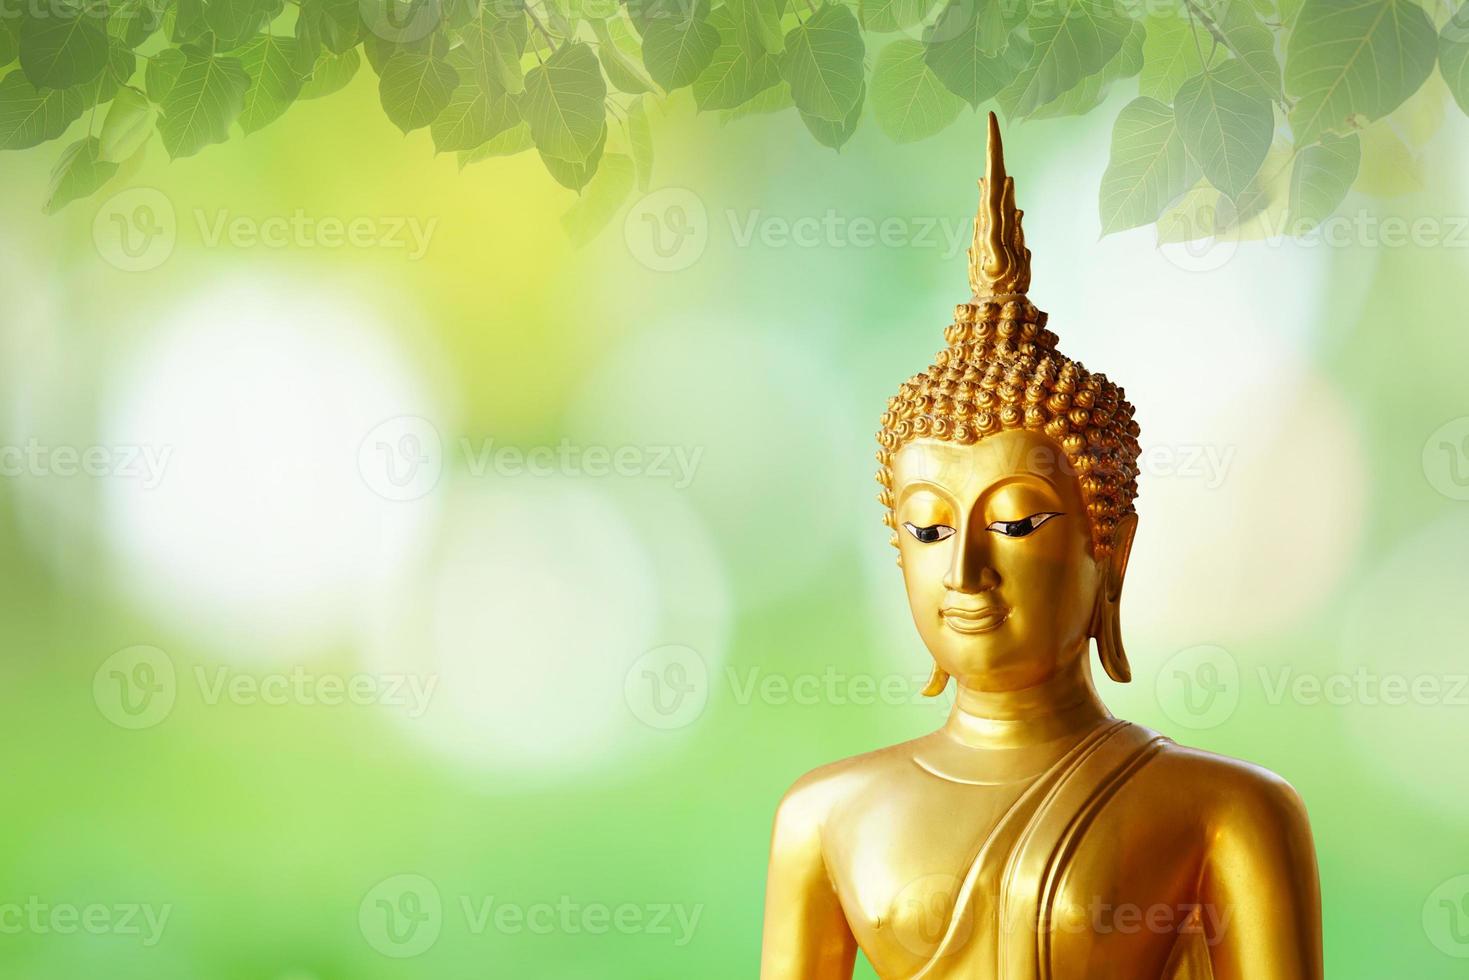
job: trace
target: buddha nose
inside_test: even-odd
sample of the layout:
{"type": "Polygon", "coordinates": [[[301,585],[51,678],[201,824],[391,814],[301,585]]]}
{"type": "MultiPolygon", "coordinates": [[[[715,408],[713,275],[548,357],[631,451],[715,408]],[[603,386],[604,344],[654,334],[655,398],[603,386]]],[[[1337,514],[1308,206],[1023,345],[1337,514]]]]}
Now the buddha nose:
{"type": "Polygon", "coordinates": [[[999,577],[991,562],[989,553],[990,535],[986,529],[963,528],[956,535],[957,540],[952,560],[944,579],[944,586],[951,591],[974,594],[992,589],[999,584],[999,577]]]}

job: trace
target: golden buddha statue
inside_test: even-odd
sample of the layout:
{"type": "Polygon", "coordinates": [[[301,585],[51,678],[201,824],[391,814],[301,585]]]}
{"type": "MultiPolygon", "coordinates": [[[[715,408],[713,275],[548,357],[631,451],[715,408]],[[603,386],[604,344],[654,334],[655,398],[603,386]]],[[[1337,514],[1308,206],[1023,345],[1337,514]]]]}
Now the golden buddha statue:
{"type": "Polygon", "coordinates": [[[1293,980],[1322,977],[1319,884],[1306,811],[1295,791],[1277,776],[1253,765],[1188,748],[1109,714],[1092,683],[1088,641],[1095,638],[1102,667],[1117,682],[1131,677],[1120,633],[1119,600],[1137,520],[1138,428],[1121,388],[1059,353],[1046,316],[1026,299],[1031,267],[993,113],[970,262],[972,300],[960,305],[933,366],[904,383],[881,419],[878,481],[916,626],[934,661],[929,696],[957,681],[956,701],[944,727],[928,736],[819,768],[796,782],[779,805],[772,839],[761,970],[763,980],[849,980],[860,947],[880,977],[922,980],[1293,980]]]}

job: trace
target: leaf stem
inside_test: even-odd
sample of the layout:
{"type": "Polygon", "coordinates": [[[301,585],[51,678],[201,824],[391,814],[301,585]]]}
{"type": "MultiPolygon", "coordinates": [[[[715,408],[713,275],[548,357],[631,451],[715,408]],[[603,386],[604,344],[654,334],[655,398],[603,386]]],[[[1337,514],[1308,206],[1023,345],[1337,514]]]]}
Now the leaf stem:
{"type": "Polygon", "coordinates": [[[546,40],[553,53],[556,46],[556,40],[549,32],[534,12],[529,5],[525,5],[525,10],[532,23],[539,32],[546,40]]]}
{"type": "MultiPolygon", "coordinates": [[[[1198,5],[1197,0],[1184,0],[1185,6],[1191,17],[1197,16],[1218,44],[1222,45],[1238,57],[1260,82],[1265,81],[1248,61],[1239,54],[1223,31],[1213,19],[1198,5]]],[[[1270,99],[1282,107],[1288,114],[1293,107],[1294,102],[1282,94],[1281,99],[1270,99]]]]}

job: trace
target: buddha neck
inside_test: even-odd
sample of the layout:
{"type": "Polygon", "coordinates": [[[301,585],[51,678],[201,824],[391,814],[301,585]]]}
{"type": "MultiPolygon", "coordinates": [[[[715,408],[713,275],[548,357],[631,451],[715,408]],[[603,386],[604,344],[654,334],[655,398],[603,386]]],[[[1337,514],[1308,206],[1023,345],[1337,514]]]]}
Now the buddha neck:
{"type": "Polygon", "coordinates": [[[983,691],[960,684],[952,711],[942,731],[948,738],[966,747],[978,749],[1021,749],[1078,736],[1112,717],[1093,686],[1088,651],[1084,649],[1069,665],[1047,680],[1031,687],[1008,691],[983,691]]]}

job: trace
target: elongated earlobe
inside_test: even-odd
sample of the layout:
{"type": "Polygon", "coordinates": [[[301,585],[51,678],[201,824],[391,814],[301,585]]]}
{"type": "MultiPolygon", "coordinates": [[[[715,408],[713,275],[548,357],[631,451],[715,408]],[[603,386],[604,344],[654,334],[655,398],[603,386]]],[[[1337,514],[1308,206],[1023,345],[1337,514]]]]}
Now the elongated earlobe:
{"type": "Polygon", "coordinates": [[[1108,676],[1116,682],[1125,683],[1131,681],[1131,669],[1122,640],[1120,621],[1120,595],[1136,527],[1136,515],[1128,515],[1118,525],[1114,533],[1114,546],[1104,571],[1104,580],[1098,594],[1090,632],[1096,641],[1100,661],[1108,676]]]}
{"type": "Polygon", "coordinates": [[[1119,603],[1101,598],[1098,605],[1098,613],[1094,627],[1094,634],[1101,663],[1108,676],[1117,683],[1125,683],[1131,681],[1131,669],[1121,638],[1119,603]]]}
{"type": "Polygon", "coordinates": [[[935,663],[928,683],[921,693],[926,697],[935,697],[943,693],[947,686],[950,675],[935,663]]]}

